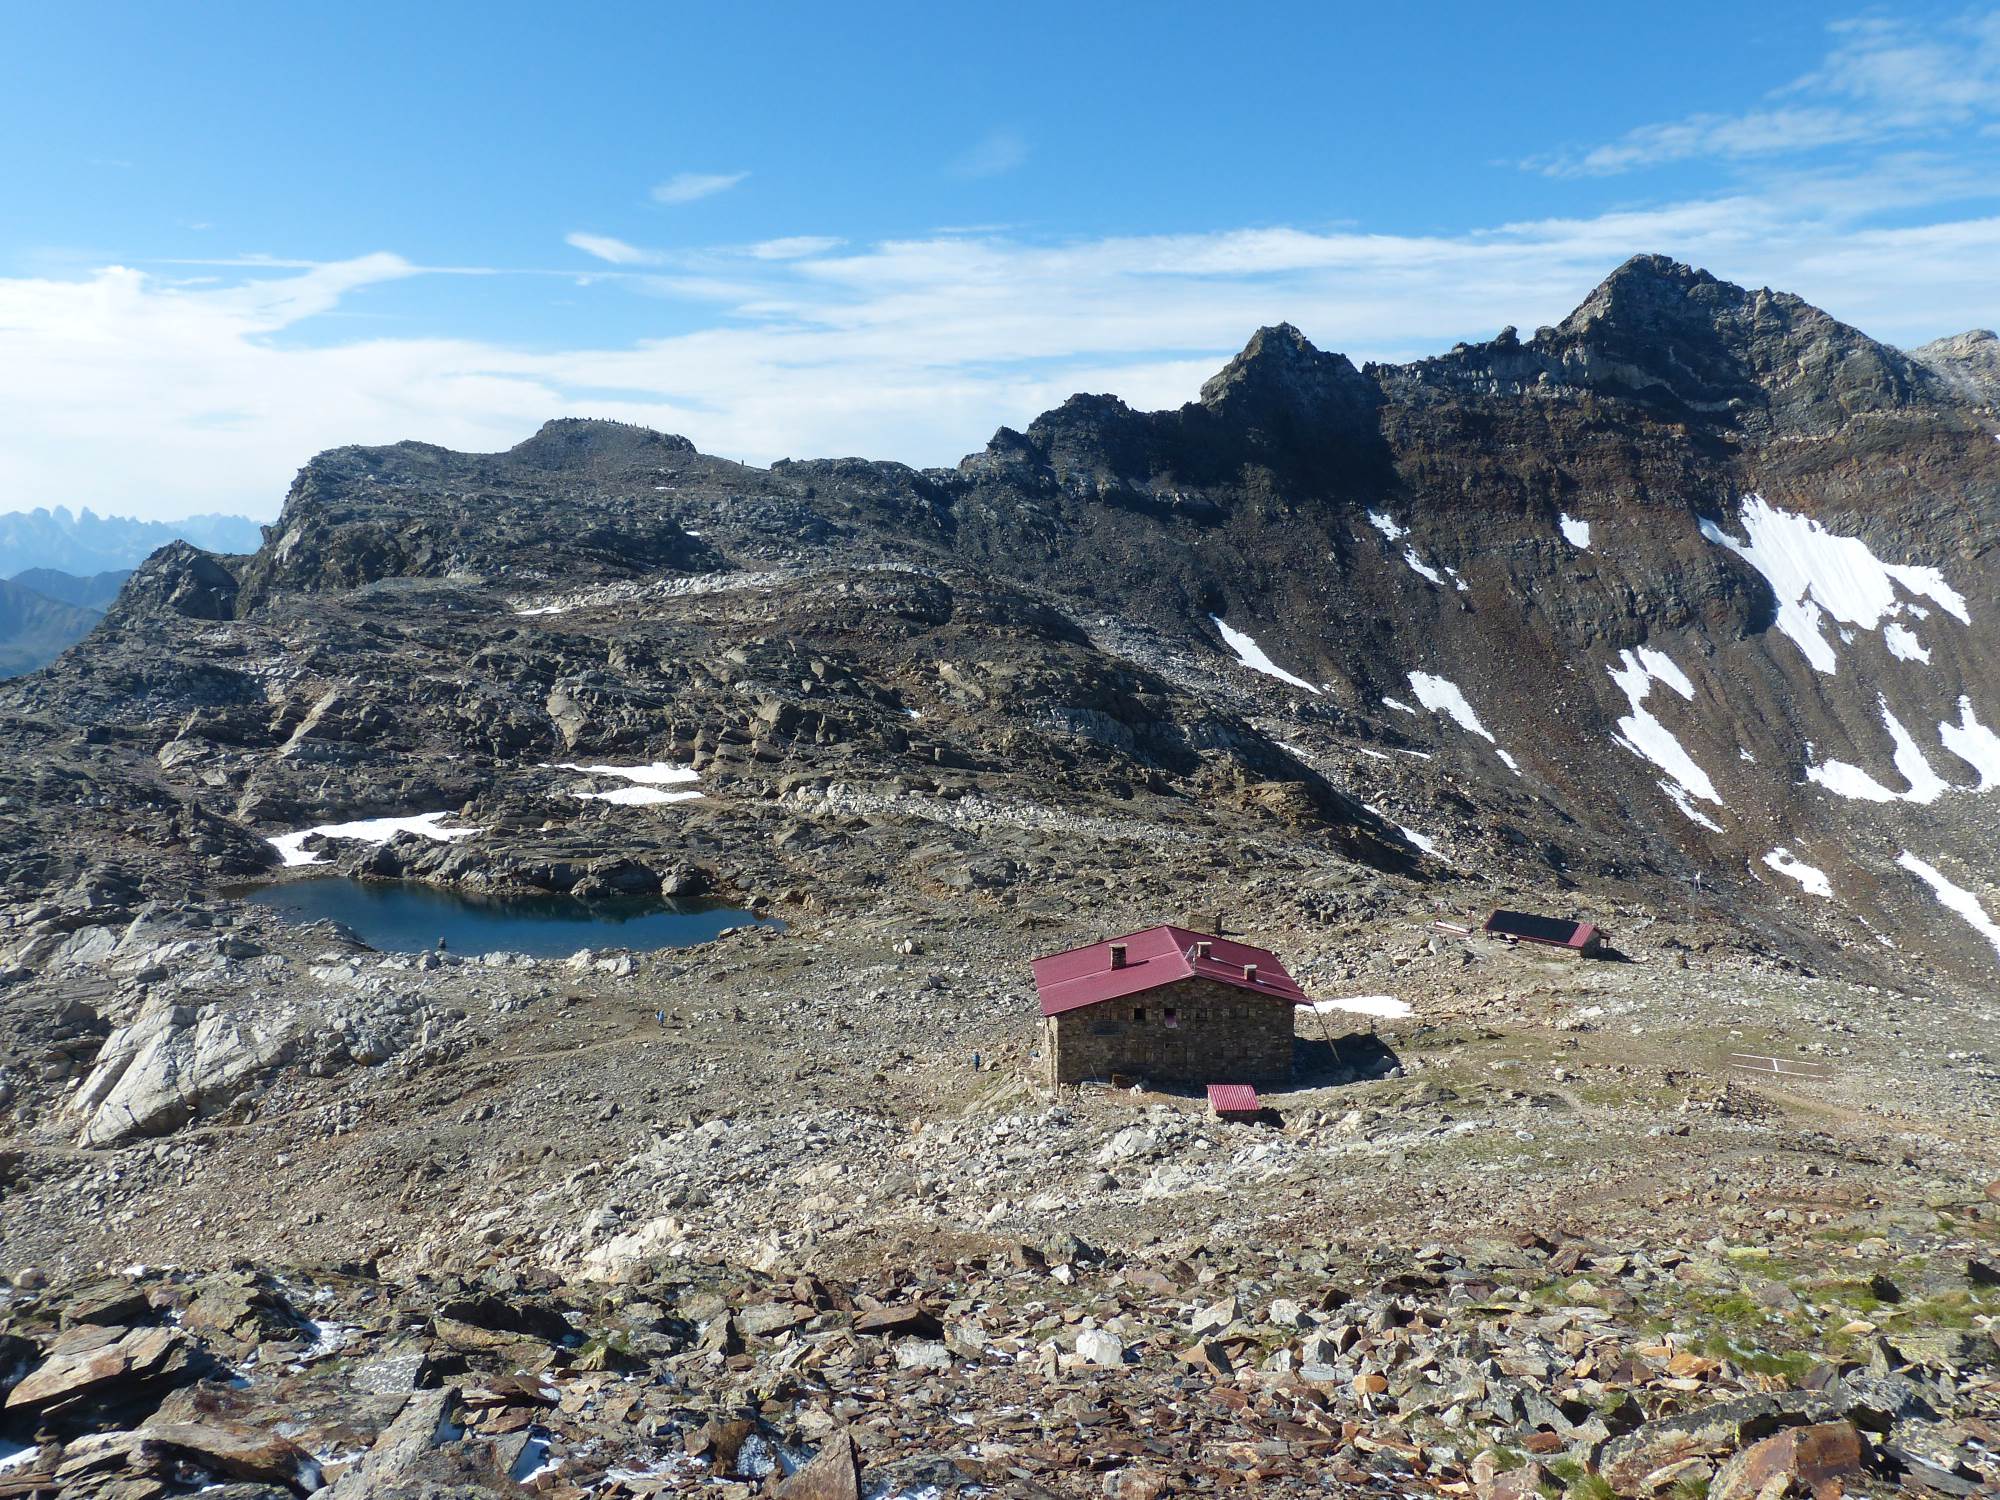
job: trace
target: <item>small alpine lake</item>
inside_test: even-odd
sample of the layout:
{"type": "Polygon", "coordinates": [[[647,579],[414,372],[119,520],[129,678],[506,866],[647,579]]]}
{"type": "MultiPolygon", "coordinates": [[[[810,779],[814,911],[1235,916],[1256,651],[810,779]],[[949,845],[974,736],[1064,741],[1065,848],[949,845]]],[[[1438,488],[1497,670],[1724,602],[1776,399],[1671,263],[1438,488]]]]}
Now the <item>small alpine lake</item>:
{"type": "Polygon", "coordinates": [[[783,931],[783,922],[717,903],[644,899],[585,901],[558,894],[475,896],[417,882],[360,880],[330,875],[261,886],[239,893],[250,903],[271,908],[298,922],[329,920],[347,927],[377,951],[412,953],[436,948],[442,938],[448,952],[473,955],[495,952],[522,953],[541,958],[566,957],[582,948],[621,948],[642,951],[693,946],[733,928],[756,925],[783,931]]]}

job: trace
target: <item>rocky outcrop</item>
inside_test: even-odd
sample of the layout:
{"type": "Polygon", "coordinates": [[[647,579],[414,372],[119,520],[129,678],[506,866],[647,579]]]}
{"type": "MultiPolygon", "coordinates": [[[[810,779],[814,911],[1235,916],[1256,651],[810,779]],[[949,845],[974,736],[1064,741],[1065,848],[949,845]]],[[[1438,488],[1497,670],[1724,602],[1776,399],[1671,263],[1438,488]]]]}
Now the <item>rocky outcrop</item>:
{"type": "Polygon", "coordinates": [[[192,620],[212,621],[231,618],[235,612],[239,580],[221,558],[178,540],[157,551],[128,578],[106,619],[128,628],[160,610],[192,620]]]}
{"type": "Polygon", "coordinates": [[[1910,351],[1911,358],[1928,370],[1939,383],[1963,399],[1988,408],[2000,406],[2000,336],[1989,330],[1973,330],[1951,337],[1937,340],[1910,351]]]}
{"type": "Polygon", "coordinates": [[[74,1100],[74,1110],[83,1119],[78,1141],[85,1146],[106,1146],[141,1136],[163,1134],[221,1107],[290,1058],[297,1041],[288,1026],[211,1012],[206,1015],[162,997],[151,1001],[134,1021],[112,1033],[74,1100]]]}

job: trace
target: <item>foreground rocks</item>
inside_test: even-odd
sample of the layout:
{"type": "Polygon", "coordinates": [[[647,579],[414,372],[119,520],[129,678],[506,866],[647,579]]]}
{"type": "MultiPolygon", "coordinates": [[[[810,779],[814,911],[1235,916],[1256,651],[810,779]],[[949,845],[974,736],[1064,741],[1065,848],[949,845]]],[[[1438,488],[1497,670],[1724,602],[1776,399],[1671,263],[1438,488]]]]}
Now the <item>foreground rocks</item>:
{"type": "Polygon", "coordinates": [[[833,1274],[675,1261],[631,1266],[618,1282],[571,1282],[529,1265],[395,1283],[362,1266],[316,1271],[146,1272],[38,1291],[24,1275],[4,1294],[0,1495],[152,1498],[228,1481],[240,1494],[641,1496],[690,1492],[812,1500],[956,1494],[1135,1496],[1380,1492],[1528,1496],[1567,1485],[1633,1495],[1976,1494],[2000,1480],[2000,1343],[1964,1268],[1874,1284],[1896,1338],[1859,1318],[1819,1333],[1803,1318],[1748,1316],[1740,1307],[1856,1297],[1847,1281],[1791,1292],[1772,1260],[1706,1252],[1669,1254],[1523,1235],[1519,1243],[1403,1256],[1337,1247],[1140,1257],[1104,1252],[1069,1237],[957,1258],[833,1274]]]}

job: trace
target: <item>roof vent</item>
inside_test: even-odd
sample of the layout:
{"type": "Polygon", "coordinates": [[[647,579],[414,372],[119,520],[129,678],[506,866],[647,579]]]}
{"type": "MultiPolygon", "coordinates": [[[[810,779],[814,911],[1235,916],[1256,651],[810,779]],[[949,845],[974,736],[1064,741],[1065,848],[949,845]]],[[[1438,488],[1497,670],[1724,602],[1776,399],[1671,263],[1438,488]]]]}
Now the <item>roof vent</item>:
{"type": "Polygon", "coordinates": [[[1254,962],[1243,965],[1243,973],[1245,981],[1252,984],[1258,983],[1258,966],[1254,962]]]}
{"type": "Polygon", "coordinates": [[[1121,969],[1127,966],[1127,946],[1123,943],[1114,943],[1109,945],[1110,965],[1112,969],[1121,969]]]}

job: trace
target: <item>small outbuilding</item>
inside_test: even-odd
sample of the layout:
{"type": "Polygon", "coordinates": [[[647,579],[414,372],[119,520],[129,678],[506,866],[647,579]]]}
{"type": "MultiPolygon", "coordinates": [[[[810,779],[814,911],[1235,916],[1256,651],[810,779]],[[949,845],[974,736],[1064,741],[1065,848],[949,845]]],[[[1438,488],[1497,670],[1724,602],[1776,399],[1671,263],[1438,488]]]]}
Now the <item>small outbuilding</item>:
{"type": "Polygon", "coordinates": [[[1054,1086],[1122,1074],[1198,1088],[1218,1078],[1270,1086],[1286,1084],[1291,1078],[1295,1009],[1312,1003],[1269,950],[1165,924],[1085,947],[1035,959],[1032,965],[1042,1019],[1047,1081],[1054,1086]]]}
{"type": "Polygon", "coordinates": [[[1592,924],[1496,908],[1486,920],[1483,930],[1487,935],[1567,949],[1587,956],[1595,956],[1603,947],[1604,935],[1601,929],[1592,924]]]}

